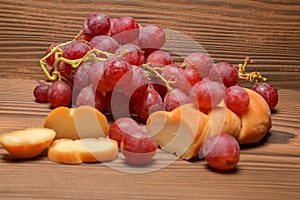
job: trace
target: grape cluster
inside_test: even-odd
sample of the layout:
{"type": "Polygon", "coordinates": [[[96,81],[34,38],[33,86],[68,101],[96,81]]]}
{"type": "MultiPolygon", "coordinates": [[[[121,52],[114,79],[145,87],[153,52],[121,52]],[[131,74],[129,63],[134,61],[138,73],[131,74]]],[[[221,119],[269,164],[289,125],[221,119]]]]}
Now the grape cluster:
{"type": "MultiPolygon", "coordinates": [[[[110,18],[102,13],[94,13],[85,19],[78,35],[71,41],[54,43],[50,45],[40,63],[48,82],[41,82],[34,88],[34,95],[37,102],[49,102],[52,108],[63,106],[77,106],[88,105],[93,106],[102,112],[113,116],[115,120],[131,117],[140,122],[145,122],[150,114],[159,110],[170,111],[183,104],[194,103],[201,111],[206,112],[224,101],[227,107],[237,114],[242,115],[246,110],[250,100],[246,91],[239,84],[239,79],[257,83],[252,88],[264,97],[270,108],[274,109],[278,101],[277,91],[272,86],[265,82],[265,78],[261,76],[259,72],[246,73],[245,66],[250,63],[250,59],[246,58],[244,63],[236,68],[233,64],[225,62],[214,63],[212,58],[205,52],[194,52],[185,57],[182,63],[175,63],[171,53],[162,49],[166,41],[166,35],[163,29],[157,24],[142,26],[134,18],[127,16],[116,18],[110,18]]],[[[130,148],[123,144],[123,149],[130,148]]],[[[134,141],[131,137],[126,140],[134,141]]],[[[118,133],[115,138],[119,140],[118,133]]],[[[132,143],[141,141],[137,140],[132,143]]]]}

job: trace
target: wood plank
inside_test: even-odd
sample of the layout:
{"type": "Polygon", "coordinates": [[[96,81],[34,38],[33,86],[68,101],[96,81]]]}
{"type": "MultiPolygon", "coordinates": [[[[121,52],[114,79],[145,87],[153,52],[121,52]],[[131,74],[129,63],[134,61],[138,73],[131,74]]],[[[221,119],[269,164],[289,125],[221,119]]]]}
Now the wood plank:
{"type": "MultiPolygon", "coordinates": [[[[299,197],[300,181],[300,139],[299,134],[300,122],[299,118],[300,110],[299,104],[300,94],[297,90],[279,89],[280,101],[276,111],[272,116],[273,126],[268,135],[258,144],[242,146],[241,157],[237,170],[227,174],[211,171],[203,160],[184,161],[177,159],[173,156],[159,151],[153,164],[143,169],[130,166],[124,162],[124,158],[119,153],[119,159],[112,162],[91,164],[74,165],[66,165],[58,164],[48,160],[44,154],[35,159],[19,160],[10,157],[5,150],[0,148],[0,194],[3,199],[30,199],[34,198],[43,199],[119,199],[129,196],[133,199],[239,199],[247,199],[270,199],[295,199],[299,197]],[[145,169],[148,173],[142,173],[145,169]]],[[[49,105],[35,102],[32,95],[32,90],[36,84],[34,80],[0,79],[0,119],[1,123],[0,132],[4,132],[21,129],[31,126],[42,126],[46,116],[50,111],[49,105]]]]}
{"type": "MultiPolygon", "coordinates": [[[[175,1],[151,2],[143,0],[139,1],[130,0],[122,1],[117,0],[113,1],[49,1],[17,0],[13,1],[3,0],[0,4],[0,25],[1,29],[0,38],[0,62],[1,77],[32,79],[39,79],[44,78],[38,62],[42,57],[47,47],[53,42],[70,40],[80,31],[83,20],[93,12],[103,12],[112,17],[128,15],[136,18],[138,22],[144,25],[153,23],[157,23],[166,29],[171,29],[187,35],[203,46],[216,62],[221,61],[231,62],[236,65],[242,61],[245,56],[250,56],[255,62],[249,70],[259,70],[266,74],[271,83],[281,88],[300,88],[300,50],[299,46],[300,42],[300,1],[284,1],[280,0],[270,1],[254,1],[244,0],[236,2],[220,0],[214,1],[175,1]]],[[[178,51],[191,48],[190,44],[185,44],[178,51]]]]}
{"type": "MultiPolygon", "coordinates": [[[[1,0],[0,9],[0,133],[23,129],[32,126],[42,126],[45,118],[50,111],[49,105],[35,102],[32,92],[37,80],[45,78],[39,65],[39,60],[44,54],[47,47],[53,42],[70,40],[78,33],[85,18],[93,12],[104,12],[111,17],[132,16],[143,25],[157,23],[167,30],[173,30],[190,37],[190,41],[180,41],[171,37],[165,47],[176,45],[176,53],[182,55],[199,50],[199,46],[195,46],[194,42],[198,43],[211,55],[215,62],[223,61],[230,62],[236,65],[243,61],[244,57],[249,56],[255,61],[249,67],[249,71],[257,70],[267,77],[270,83],[279,89],[279,103],[276,110],[272,115],[272,128],[265,138],[257,144],[241,145],[241,156],[238,168],[230,173],[220,173],[210,170],[205,161],[198,159],[187,161],[177,159],[172,155],[159,151],[153,163],[145,168],[139,168],[127,165],[120,152],[119,159],[112,162],[76,165],[63,165],[47,160],[46,152],[35,159],[21,160],[13,158],[0,146],[0,199],[124,199],[130,197],[130,199],[294,199],[300,199],[300,117],[300,75],[300,0],[243,0],[237,1],[217,0],[213,1],[201,0],[167,0],[161,1],[131,0],[91,1],[67,0],[63,1],[53,0],[48,1],[36,0],[1,0]]],[[[181,63],[183,58],[179,56],[176,61],[181,63]]]]}

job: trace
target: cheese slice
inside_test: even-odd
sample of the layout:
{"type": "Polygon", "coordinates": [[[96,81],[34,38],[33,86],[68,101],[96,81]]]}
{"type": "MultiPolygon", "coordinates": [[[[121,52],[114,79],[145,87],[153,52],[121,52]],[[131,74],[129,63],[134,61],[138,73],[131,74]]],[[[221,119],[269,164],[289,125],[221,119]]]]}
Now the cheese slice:
{"type": "Polygon", "coordinates": [[[44,127],[53,129],[56,133],[55,139],[67,138],[68,139],[90,138],[94,138],[105,137],[108,135],[108,131],[109,127],[108,124],[107,119],[104,114],[103,114],[93,107],[89,106],[81,106],[77,108],[58,107],[51,111],[47,117],[44,123],[44,127]]]}

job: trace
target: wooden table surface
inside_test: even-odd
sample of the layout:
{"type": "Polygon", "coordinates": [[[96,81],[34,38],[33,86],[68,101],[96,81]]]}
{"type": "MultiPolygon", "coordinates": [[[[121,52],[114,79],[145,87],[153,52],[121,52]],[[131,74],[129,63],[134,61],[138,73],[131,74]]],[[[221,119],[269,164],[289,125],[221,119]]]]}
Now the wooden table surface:
{"type": "MultiPolygon", "coordinates": [[[[32,93],[37,79],[44,79],[39,62],[47,47],[54,42],[71,40],[80,29],[83,21],[90,13],[103,12],[112,17],[128,15],[136,18],[138,22],[144,25],[154,23],[189,36],[203,46],[216,62],[221,61],[230,62],[237,65],[248,55],[255,61],[248,70],[259,70],[279,91],[279,103],[272,117],[273,126],[265,138],[259,144],[242,146],[240,162],[236,170],[230,173],[220,173],[210,170],[203,160],[189,161],[178,160],[168,163],[168,156],[158,154],[157,163],[163,166],[149,166],[146,173],[132,173],[133,171],[140,172],[143,170],[126,165],[121,159],[110,164],[105,163],[74,165],[64,165],[48,161],[44,154],[37,158],[28,160],[18,160],[11,157],[0,146],[0,199],[173,199],[300,199],[300,193],[300,63],[300,0],[262,0],[252,1],[248,0],[232,1],[226,0],[208,1],[204,0],[144,1],[117,0],[105,1],[74,1],[0,0],[0,132],[7,132],[33,126],[42,126],[45,118],[50,111],[48,104],[35,103],[32,93]]],[[[183,44],[183,49],[189,48],[188,44],[183,44]]]]}

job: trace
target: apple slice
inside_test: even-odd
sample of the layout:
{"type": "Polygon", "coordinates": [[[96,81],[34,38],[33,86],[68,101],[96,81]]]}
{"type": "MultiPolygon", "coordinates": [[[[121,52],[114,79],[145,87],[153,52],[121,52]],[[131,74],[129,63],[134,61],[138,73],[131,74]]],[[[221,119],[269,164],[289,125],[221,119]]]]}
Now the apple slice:
{"type": "Polygon", "coordinates": [[[0,134],[0,143],[13,157],[18,158],[32,158],[40,154],[48,147],[55,137],[56,134],[54,130],[46,128],[42,128],[33,127],[23,130],[15,131],[7,133],[4,133],[0,134]]]}
{"type": "Polygon", "coordinates": [[[101,137],[97,139],[93,138],[87,138],[75,140],[67,139],[58,139],[53,142],[49,148],[48,153],[48,159],[59,163],[68,164],[79,164],[84,163],[99,162],[110,161],[116,159],[118,154],[118,145],[116,141],[108,138],[101,137]]]}
{"type": "Polygon", "coordinates": [[[106,137],[108,133],[109,126],[108,125],[107,118],[103,114],[93,107],[89,106],[81,106],[77,108],[58,107],[51,111],[45,120],[44,127],[53,129],[56,133],[55,139],[59,139],[63,138],[70,139],[89,138],[93,138],[106,137]]]}

